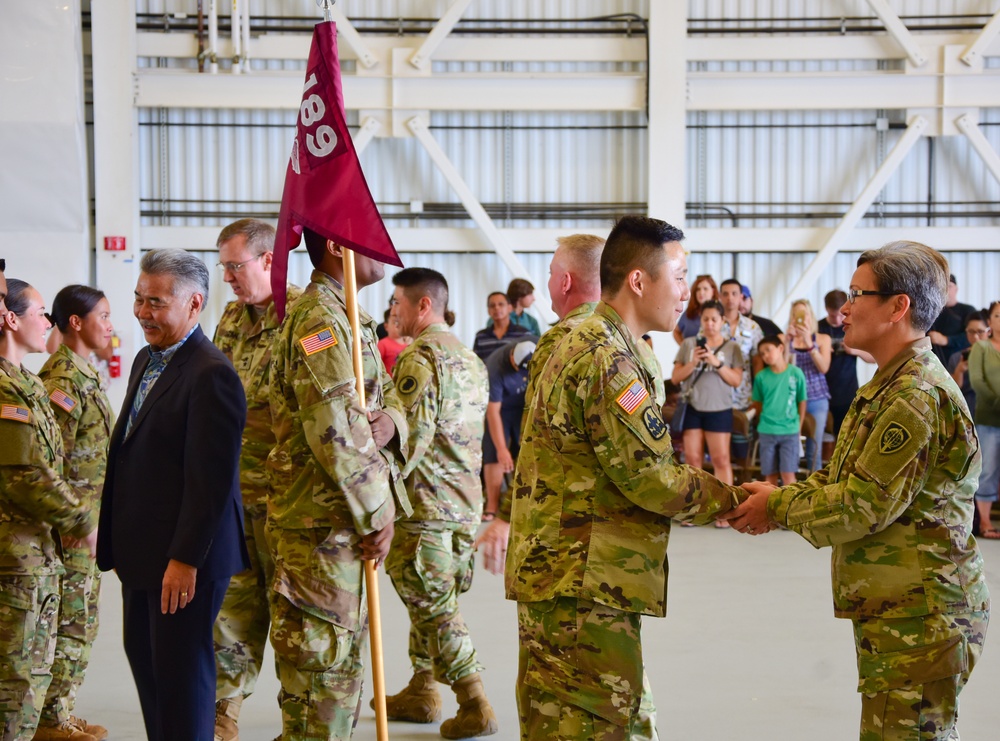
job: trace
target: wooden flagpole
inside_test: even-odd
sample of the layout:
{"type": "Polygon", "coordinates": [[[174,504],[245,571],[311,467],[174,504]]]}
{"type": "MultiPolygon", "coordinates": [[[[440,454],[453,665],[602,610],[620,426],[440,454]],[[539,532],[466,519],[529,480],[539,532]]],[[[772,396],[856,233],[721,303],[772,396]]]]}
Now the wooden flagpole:
{"type": "MultiPolygon", "coordinates": [[[[373,678],[376,721],[377,741],[388,741],[388,728],[380,612],[379,585],[375,561],[367,560],[364,563],[366,584],[371,655],[371,666],[373,678]]],[[[344,281],[346,307],[352,333],[352,354],[358,398],[362,409],[367,409],[362,354],[362,339],[359,316],[357,283],[354,251],[342,247],[343,253],[344,281]]]]}

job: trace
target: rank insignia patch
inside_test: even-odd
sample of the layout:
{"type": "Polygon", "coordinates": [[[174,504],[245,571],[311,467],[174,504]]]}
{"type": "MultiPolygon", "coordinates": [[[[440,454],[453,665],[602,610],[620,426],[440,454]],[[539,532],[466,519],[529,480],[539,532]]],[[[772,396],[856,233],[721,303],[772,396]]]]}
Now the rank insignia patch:
{"type": "Polygon", "coordinates": [[[406,376],[399,381],[398,388],[400,393],[405,394],[409,394],[414,392],[418,386],[416,379],[412,376],[406,376]]]}
{"type": "Polygon", "coordinates": [[[616,401],[621,408],[631,415],[650,395],[640,381],[636,380],[620,394],[616,401]]]}
{"type": "Polygon", "coordinates": [[[301,339],[300,344],[307,357],[311,355],[338,344],[337,340],[334,336],[331,329],[328,327],[320,331],[301,339]]]}
{"type": "Polygon", "coordinates": [[[906,429],[896,422],[891,422],[883,432],[879,444],[879,449],[882,454],[891,454],[900,450],[910,439],[911,435],[906,429]]]}
{"type": "Polygon", "coordinates": [[[69,396],[59,389],[55,389],[51,393],[49,398],[52,403],[67,412],[72,412],[77,404],[76,400],[69,396]]]}
{"type": "Polygon", "coordinates": [[[3,404],[0,408],[0,419],[6,419],[26,423],[30,423],[30,415],[28,409],[19,406],[7,404],[3,404]]]}
{"type": "Polygon", "coordinates": [[[654,439],[659,440],[666,434],[667,429],[667,425],[652,407],[648,407],[643,413],[643,423],[654,439]]]}

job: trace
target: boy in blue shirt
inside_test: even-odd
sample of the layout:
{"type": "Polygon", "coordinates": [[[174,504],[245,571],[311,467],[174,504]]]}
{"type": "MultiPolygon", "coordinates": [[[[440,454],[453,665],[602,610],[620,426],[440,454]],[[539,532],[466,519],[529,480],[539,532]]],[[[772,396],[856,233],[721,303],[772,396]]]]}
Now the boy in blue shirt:
{"type": "Polygon", "coordinates": [[[758,353],[767,367],[763,369],[754,377],[750,407],[756,409],[759,415],[758,432],[760,440],[761,472],[769,483],[777,485],[780,476],[782,485],[795,483],[800,455],[800,435],[805,413],[807,398],[806,379],[801,370],[787,362],[782,341],[779,336],[767,336],[761,340],[758,346],[758,353]]]}

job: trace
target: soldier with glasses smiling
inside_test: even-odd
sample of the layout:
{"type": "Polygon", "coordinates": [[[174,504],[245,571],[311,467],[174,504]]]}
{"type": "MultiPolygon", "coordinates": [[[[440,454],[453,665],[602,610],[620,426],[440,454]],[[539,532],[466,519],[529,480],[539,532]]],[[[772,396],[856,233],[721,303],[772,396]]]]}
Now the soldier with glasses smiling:
{"type": "Polygon", "coordinates": [[[972,531],[973,500],[982,463],[976,430],[962,393],[933,352],[927,330],[946,302],[948,279],[947,262],[941,254],[919,243],[900,241],[861,254],[844,307],[845,345],[871,354],[879,368],[873,379],[859,390],[844,422],[829,466],[812,474],[806,481],[779,488],[764,482],[743,485],[752,496],[728,517],[735,529],[757,535],[781,525],[797,532],[815,547],[831,546],[835,615],[853,621],[862,697],[861,741],[957,739],[958,696],[982,652],[989,616],[989,598],[982,559],[972,531]]]}

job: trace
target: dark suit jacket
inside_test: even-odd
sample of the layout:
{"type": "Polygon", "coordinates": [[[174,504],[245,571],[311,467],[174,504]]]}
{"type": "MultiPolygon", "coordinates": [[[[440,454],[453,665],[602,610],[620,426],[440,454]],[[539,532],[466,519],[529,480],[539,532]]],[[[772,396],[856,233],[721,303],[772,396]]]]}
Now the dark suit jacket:
{"type": "Polygon", "coordinates": [[[133,361],[127,394],[111,439],[100,517],[97,561],[101,570],[116,569],[122,584],[132,589],[160,590],[168,560],[173,559],[198,568],[197,580],[227,578],[250,567],[244,539],[239,474],[241,438],[246,416],[244,389],[229,360],[196,328],[149,391],[128,437],[123,437],[133,400],[150,357],[144,347],[133,361]]]}

